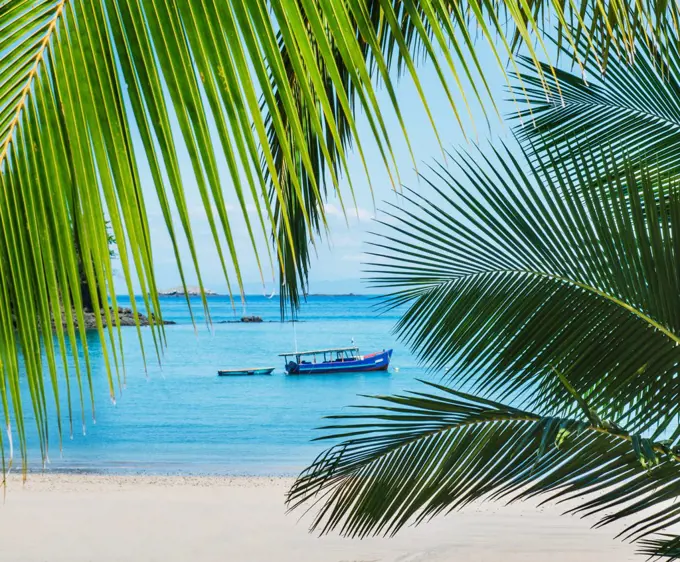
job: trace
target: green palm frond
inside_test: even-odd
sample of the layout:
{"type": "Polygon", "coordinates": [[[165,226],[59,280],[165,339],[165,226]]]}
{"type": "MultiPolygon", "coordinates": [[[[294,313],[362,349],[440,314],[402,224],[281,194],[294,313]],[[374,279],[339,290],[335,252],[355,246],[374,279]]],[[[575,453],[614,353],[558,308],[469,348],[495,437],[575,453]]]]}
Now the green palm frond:
{"type": "MultiPolygon", "coordinates": [[[[325,225],[322,211],[327,194],[326,184],[329,176],[335,182],[342,173],[347,177],[352,197],[354,193],[344,150],[354,143],[371,189],[370,173],[355,120],[356,107],[361,108],[378,143],[379,153],[394,186],[399,182],[394,154],[377,101],[377,97],[371,86],[366,93],[358,83],[369,84],[378,80],[384,85],[410,151],[410,144],[390,71],[396,66],[398,76],[407,70],[415,84],[436,134],[436,126],[416,70],[416,59],[426,58],[434,65],[452,109],[462,127],[459,111],[438,56],[442,52],[469,113],[468,93],[465,86],[469,87],[478,102],[483,103],[476,83],[480,81],[490,99],[491,93],[475,52],[467,24],[459,8],[451,10],[440,3],[384,2],[375,0],[364,6],[351,2],[346,21],[354,34],[360,37],[359,59],[368,71],[355,71],[356,57],[348,58],[342,45],[335,42],[331,22],[326,19],[319,2],[305,2],[306,12],[296,15],[299,20],[297,38],[300,49],[291,50],[282,37],[279,42],[286,75],[297,111],[302,117],[313,165],[312,172],[298,164],[294,168],[277,155],[280,145],[274,122],[269,118],[268,138],[275,157],[277,175],[293,213],[301,214],[302,209],[292,196],[292,188],[297,174],[311,222],[295,221],[291,246],[282,222],[278,221],[275,237],[280,249],[280,293],[295,309],[299,303],[299,293],[304,291],[310,256],[309,246],[316,236],[322,235],[325,225]],[[317,108],[320,101],[306,82],[297,80],[296,68],[305,64],[318,64],[323,78],[317,87],[326,91],[330,103],[319,116],[317,108]],[[460,72],[466,76],[465,84],[460,77],[460,72]]],[[[281,204],[275,190],[270,189],[271,198],[277,217],[281,204]]],[[[282,107],[281,93],[276,90],[277,106],[282,107]]],[[[343,211],[345,206],[340,192],[336,191],[343,211]]]]}
{"type": "Polygon", "coordinates": [[[654,536],[658,531],[680,519],[680,505],[667,503],[680,493],[680,468],[677,451],[618,429],[592,424],[586,419],[544,416],[432,384],[428,391],[379,398],[380,404],[368,406],[368,413],[333,416],[334,424],[325,428],[329,439],[340,440],[300,475],[287,496],[290,508],[313,504],[317,511],[311,526],[325,533],[335,529],[348,536],[392,535],[409,522],[421,522],[439,514],[459,509],[477,500],[514,501],[537,497],[546,502],[569,502],[568,513],[599,518],[597,526],[625,520],[627,526],[620,535],[633,540],[654,536]]]}
{"type": "MultiPolygon", "coordinates": [[[[582,59],[586,61],[584,72],[575,73],[543,64],[540,74],[535,71],[531,60],[526,58],[522,62],[525,70],[520,77],[526,88],[526,98],[527,108],[518,114],[523,124],[515,128],[515,133],[522,144],[538,160],[552,157],[565,169],[571,170],[580,163],[570,160],[576,146],[587,145],[591,151],[614,152],[619,162],[625,159],[644,159],[648,166],[660,173],[677,175],[680,170],[680,106],[678,100],[680,93],[680,54],[677,31],[673,31],[661,44],[641,28],[637,33],[635,59],[631,60],[625,53],[611,54],[604,72],[592,58],[587,58],[587,45],[583,42],[578,46],[582,59]]],[[[601,165],[601,156],[594,158],[592,165],[596,169],[601,165]]]]}
{"type": "MultiPolygon", "coordinates": [[[[107,220],[119,245],[121,268],[129,294],[133,294],[133,271],[138,278],[149,316],[160,319],[146,209],[139,164],[147,165],[169,232],[183,282],[185,277],[178,242],[184,236],[200,286],[202,285],[183,181],[194,176],[229,290],[239,290],[242,281],[232,224],[218,166],[220,157],[225,161],[255,255],[268,249],[256,247],[254,231],[281,228],[295,257],[293,233],[301,224],[312,225],[306,199],[294,173],[283,192],[267,129],[271,123],[277,133],[276,158],[291,168],[304,168],[311,179],[317,176],[307,136],[310,121],[318,121],[323,110],[310,106],[307,118],[296,110],[276,33],[292,39],[291,51],[298,49],[296,21],[291,16],[300,9],[294,0],[276,4],[283,12],[273,16],[266,0],[198,2],[104,0],[90,3],[79,0],[13,0],[0,4],[0,203],[0,264],[2,279],[0,288],[2,391],[5,423],[16,420],[22,458],[25,454],[22,395],[19,391],[20,355],[24,360],[41,443],[47,448],[46,387],[43,382],[40,346],[44,344],[57,410],[64,401],[58,394],[56,362],[77,349],[78,338],[85,343],[79,269],[82,264],[95,311],[103,307],[107,321],[98,325],[112,398],[115,394],[115,375],[122,362],[112,270],[108,248],[107,220]],[[271,206],[261,158],[279,202],[276,212],[271,206]],[[54,319],[58,339],[42,338],[41,330],[54,319]],[[258,218],[253,225],[246,209],[248,200],[255,202],[258,218]],[[181,169],[178,153],[186,151],[189,165],[181,169]],[[76,312],[79,328],[72,322],[71,309],[76,312]]],[[[297,81],[312,89],[318,105],[329,106],[325,89],[313,89],[325,79],[317,65],[309,62],[294,69],[297,81]]],[[[342,28],[332,31],[334,42],[342,41],[348,58],[360,52],[359,39],[342,28]]],[[[159,348],[164,334],[153,328],[154,340],[159,348]]],[[[338,9],[342,3],[326,3],[325,11],[338,9]]],[[[326,150],[321,156],[332,166],[333,159],[326,150]]],[[[89,374],[88,354],[85,348],[85,371],[89,374]]]]}
{"type": "MultiPolygon", "coordinates": [[[[568,512],[599,517],[598,526],[627,519],[624,538],[643,542],[643,552],[672,557],[676,544],[657,534],[680,520],[680,508],[668,502],[680,494],[678,375],[680,352],[678,243],[680,232],[680,193],[677,179],[643,158],[644,153],[595,144],[568,141],[548,145],[540,158],[529,161],[508,149],[452,155],[456,172],[439,167],[426,179],[431,193],[405,192],[406,209],[393,205],[374,244],[373,285],[393,291],[386,297],[385,307],[408,306],[395,330],[432,370],[446,369],[450,380],[476,396],[433,384],[441,393],[415,392],[405,396],[381,397],[382,405],[368,406],[369,414],[335,416],[326,438],[338,441],[298,477],[287,498],[290,508],[309,506],[317,510],[311,526],[325,533],[337,529],[345,535],[393,534],[410,521],[418,522],[482,499],[514,501],[540,495],[545,501],[576,502],[568,512]],[[494,400],[510,400],[521,408],[507,406],[494,400]]],[[[576,58],[602,65],[615,55],[631,56],[615,50],[605,34],[587,37],[578,33],[569,38],[579,45],[576,58]]],[[[530,94],[537,96],[545,74],[559,71],[546,65],[531,75],[530,94]]],[[[608,4],[609,23],[631,14],[608,4]]],[[[532,6],[535,24],[543,7],[539,1],[532,6]]],[[[632,45],[637,26],[626,29],[632,45]]],[[[560,75],[546,78],[546,84],[556,85],[560,75]]],[[[593,13],[584,2],[581,15],[593,13]]]]}
{"type": "Polygon", "coordinates": [[[646,539],[640,541],[641,547],[639,553],[647,556],[653,560],[661,560],[674,561],[680,559],[680,537],[675,535],[663,534],[659,534],[658,536],[646,539]]]}
{"type": "MultiPolygon", "coordinates": [[[[57,362],[68,371],[67,356],[86,344],[80,286],[82,272],[95,309],[104,308],[105,325],[95,313],[112,397],[123,361],[106,224],[111,226],[127,291],[132,295],[136,276],[150,317],[161,319],[145,198],[158,198],[183,283],[188,266],[202,282],[185,190],[187,179],[197,187],[229,292],[241,290],[243,280],[235,241],[234,218],[241,219],[263,275],[269,260],[279,259],[293,307],[308,264],[307,242],[324,226],[323,201],[328,186],[338,193],[349,141],[361,145],[352,124],[356,105],[371,123],[371,138],[384,152],[383,162],[397,178],[384,109],[377,101],[377,82],[394,93],[394,63],[417,82],[416,58],[423,53],[432,61],[443,53],[443,62],[435,64],[442,83],[467,92],[462,76],[472,83],[485,73],[474,56],[473,26],[493,45],[495,34],[500,36],[499,62],[523,43],[530,58],[537,61],[544,19],[554,13],[567,46],[576,37],[602,37],[614,49],[632,50],[630,30],[645,23],[663,38],[675,14],[674,5],[648,1],[629,6],[624,0],[598,1],[592,17],[581,21],[576,3],[471,1],[461,4],[440,0],[359,2],[355,0],[95,0],[6,0],[0,3],[0,321],[0,398],[8,431],[18,435],[20,456],[25,460],[24,408],[33,408],[45,459],[48,445],[47,394],[52,393],[61,421],[61,405],[71,408],[71,393],[83,396],[83,380],[90,375],[88,352],[84,348],[83,366],[76,360],[76,385],[60,397],[57,362]],[[229,178],[238,210],[230,212],[222,185],[229,178]],[[258,231],[274,235],[273,246],[257,247],[258,231]],[[25,371],[30,395],[21,396],[19,378],[25,371]],[[190,263],[182,263],[179,248],[186,239],[190,263]],[[56,339],[42,337],[54,320],[56,339]],[[251,200],[257,208],[254,220],[246,210],[251,200]],[[221,162],[225,162],[228,178],[219,172],[221,162]],[[178,155],[188,154],[186,166],[178,155]]],[[[164,341],[162,326],[151,328],[158,357],[164,341]]],[[[389,110],[400,114],[395,97],[389,110]]]]}
{"type": "MultiPolygon", "coordinates": [[[[335,186],[341,173],[346,173],[351,187],[351,176],[347,167],[345,148],[351,146],[351,139],[356,138],[358,147],[363,159],[363,153],[348,95],[352,88],[352,80],[337,48],[332,53],[331,72],[322,55],[322,50],[330,50],[330,39],[325,36],[326,43],[321,47],[310,29],[306,29],[310,34],[308,40],[313,59],[320,69],[323,81],[320,85],[330,100],[335,100],[332,106],[324,109],[329,118],[309,110],[310,86],[298,80],[290,54],[283,41],[279,41],[285,71],[295,102],[296,111],[304,123],[304,134],[308,141],[308,148],[313,164],[313,175],[297,164],[292,170],[284,160],[277,134],[270,115],[267,120],[269,142],[273,154],[277,177],[282,189],[285,203],[281,204],[268,171],[264,173],[270,184],[270,198],[275,211],[276,226],[274,237],[279,250],[280,303],[284,314],[284,307],[289,304],[293,315],[299,305],[300,293],[305,294],[310,258],[310,247],[315,235],[320,235],[325,227],[324,204],[328,194],[328,178],[325,172],[327,161],[331,163],[331,180],[335,186]],[[304,206],[310,217],[311,229],[303,219],[303,206],[296,200],[291,174],[297,174],[305,202],[304,206]],[[281,208],[288,208],[292,218],[292,246],[289,241],[281,214],[281,208]],[[323,159],[325,150],[329,160],[323,159]]],[[[275,97],[285,125],[286,113],[281,101],[281,93],[277,91],[275,97]]]]}
{"type": "MultiPolygon", "coordinates": [[[[549,174],[546,180],[532,166],[506,149],[487,154],[483,151],[453,157],[458,167],[454,173],[439,167],[431,176],[432,194],[405,193],[406,209],[393,207],[373,248],[377,267],[372,267],[374,285],[392,290],[386,305],[408,304],[407,309],[395,328],[403,340],[434,370],[446,369],[452,381],[482,395],[522,401],[532,408],[570,414],[572,400],[553,372],[563,373],[578,393],[588,398],[596,412],[637,432],[653,430],[656,437],[670,430],[677,440],[677,375],[680,353],[678,245],[680,230],[680,196],[676,182],[666,185],[643,173],[641,190],[633,189],[629,198],[626,178],[605,183],[593,177],[581,179],[595,187],[586,191],[569,175],[561,176],[561,184],[549,174]],[[660,189],[671,194],[661,203],[665,221],[659,221],[653,210],[660,189]]],[[[628,181],[638,185],[633,166],[629,166],[628,181]]]]}
{"type": "MultiPolygon", "coordinates": [[[[344,174],[353,197],[351,177],[348,173],[344,150],[354,143],[370,183],[370,175],[354,120],[356,107],[360,108],[377,139],[381,162],[388,170],[393,185],[399,183],[394,154],[372,91],[365,92],[358,85],[378,81],[384,85],[408,147],[410,143],[391,76],[407,73],[414,83],[438,139],[436,123],[428,106],[426,92],[429,86],[420,83],[417,69],[419,61],[426,61],[433,66],[453,112],[465,135],[462,113],[471,114],[470,103],[485,105],[484,98],[494,102],[477,54],[474,37],[477,33],[486,39],[500,67],[504,68],[503,60],[522,47],[529,53],[527,60],[533,61],[537,80],[548,88],[555,76],[542,75],[554,69],[539,64],[539,57],[548,55],[542,44],[534,48],[529,37],[541,37],[546,27],[552,31],[557,21],[558,43],[577,60],[595,60],[604,66],[609,48],[624,56],[631,55],[633,31],[641,26],[653,28],[652,37],[666,37],[676,6],[658,0],[635,4],[613,1],[604,4],[583,0],[579,3],[558,4],[541,0],[532,0],[516,5],[505,1],[487,0],[455,3],[439,0],[416,1],[390,0],[371,0],[364,3],[348,2],[346,23],[352,34],[360,38],[360,50],[350,59],[336,43],[331,22],[325,18],[324,1],[306,0],[294,16],[298,49],[288,50],[293,40],[279,37],[286,75],[296,110],[301,115],[313,165],[311,169],[296,161],[294,167],[275,155],[279,149],[279,137],[273,123],[269,123],[268,136],[275,158],[277,176],[292,212],[302,217],[304,209],[295,197],[293,186],[299,184],[310,221],[295,220],[289,236],[280,220],[274,236],[279,248],[280,291],[295,309],[299,303],[299,293],[304,291],[310,256],[310,245],[324,233],[323,205],[327,195],[326,182],[344,174]],[[330,103],[319,115],[318,106],[324,101],[315,97],[314,89],[297,79],[296,67],[318,63],[323,81],[315,87],[326,90],[330,103]],[[366,74],[357,73],[354,69],[357,59],[369,69],[366,74]],[[463,103],[453,102],[456,89],[463,103]]],[[[282,199],[271,189],[271,201],[277,215],[282,199]]],[[[284,121],[287,115],[277,89],[274,93],[284,121]]],[[[522,91],[525,85],[520,82],[515,90],[522,91]]]]}

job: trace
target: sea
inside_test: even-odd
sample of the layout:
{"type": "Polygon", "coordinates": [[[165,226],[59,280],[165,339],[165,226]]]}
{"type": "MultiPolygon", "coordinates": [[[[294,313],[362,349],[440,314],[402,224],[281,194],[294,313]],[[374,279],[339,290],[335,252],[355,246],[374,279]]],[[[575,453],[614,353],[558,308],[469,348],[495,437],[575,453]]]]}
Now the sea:
{"type": "MultiPolygon", "coordinates": [[[[166,342],[159,347],[160,361],[149,328],[142,328],[142,347],[135,327],[122,328],[125,369],[120,371],[121,384],[116,383],[116,401],[111,401],[102,347],[95,332],[88,337],[95,411],[94,420],[87,382],[82,407],[71,370],[72,414],[67,413],[65,372],[59,373],[59,416],[48,383],[48,407],[50,419],[48,462],[43,466],[32,413],[26,414],[30,470],[113,473],[261,475],[296,475],[330,444],[316,439],[329,432],[318,428],[328,424],[327,416],[353,412],[352,406],[372,403],[370,396],[395,394],[421,387],[418,378],[439,379],[426,371],[393,332],[402,310],[385,310],[374,296],[308,296],[295,322],[281,321],[278,297],[250,296],[243,303],[220,296],[208,297],[211,321],[207,323],[199,297],[191,299],[194,322],[184,297],[161,297],[163,318],[177,323],[165,327],[166,342]],[[389,371],[360,374],[285,376],[282,352],[348,346],[354,342],[364,354],[390,348],[394,350],[389,371]],[[217,377],[218,369],[276,366],[272,376],[217,377]],[[262,323],[238,323],[242,315],[259,315],[262,323]],[[61,419],[61,441],[57,421],[61,419]]],[[[129,306],[129,299],[120,297],[119,306],[129,306]]],[[[24,397],[28,398],[26,381],[22,381],[24,397]]],[[[30,402],[25,400],[25,410],[30,411],[30,402]]],[[[15,466],[20,463],[15,449],[15,466]]]]}

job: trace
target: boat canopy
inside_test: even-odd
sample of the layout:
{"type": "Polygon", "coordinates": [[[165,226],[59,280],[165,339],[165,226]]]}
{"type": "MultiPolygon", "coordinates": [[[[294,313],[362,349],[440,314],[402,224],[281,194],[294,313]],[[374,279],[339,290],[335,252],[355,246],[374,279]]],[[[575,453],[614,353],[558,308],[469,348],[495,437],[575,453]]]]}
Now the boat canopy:
{"type": "Polygon", "coordinates": [[[356,345],[352,347],[334,348],[317,350],[303,351],[298,351],[283,353],[279,354],[280,357],[295,356],[301,356],[322,354],[340,352],[353,351],[357,353],[359,352],[359,348],[356,345]]]}

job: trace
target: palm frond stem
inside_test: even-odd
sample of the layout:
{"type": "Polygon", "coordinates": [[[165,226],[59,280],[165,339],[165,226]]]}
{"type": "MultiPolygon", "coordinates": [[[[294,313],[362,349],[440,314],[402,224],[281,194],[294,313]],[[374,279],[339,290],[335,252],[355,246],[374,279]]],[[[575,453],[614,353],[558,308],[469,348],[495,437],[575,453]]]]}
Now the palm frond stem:
{"type": "Polygon", "coordinates": [[[21,92],[19,101],[16,107],[15,114],[8,127],[8,132],[0,148],[0,170],[8,153],[8,149],[13,137],[14,132],[20,121],[21,113],[27,102],[33,81],[37,74],[41,64],[45,62],[45,54],[51,38],[58,24],[60,16],[64,10],[66,3],[70,0],[60,0],[55,8],[53,17],[48,26],[37,53],[36,53],[32,67],[27,74],[26,83],[21,92]]]}

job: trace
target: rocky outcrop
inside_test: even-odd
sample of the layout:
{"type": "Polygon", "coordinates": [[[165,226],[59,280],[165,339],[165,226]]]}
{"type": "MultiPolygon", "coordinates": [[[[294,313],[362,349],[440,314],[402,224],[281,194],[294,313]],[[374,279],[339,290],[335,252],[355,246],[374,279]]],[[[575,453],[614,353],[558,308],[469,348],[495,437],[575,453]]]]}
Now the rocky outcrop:
{"type": "Polygon", "coordinates": [[[263,320],[260,316],[256,316],[252,315],[254,316],[245,316],[241,317],[240,321],[242,322],[251,323],[259,323],[263,322],[263,320]]]}
{"type": "MultiPolygon", "coordinates": [[[[121,326],[135,326],[135,319],[131,308],[118,307],[118,313],[121,326]]],[[[89,330],[97,329],[96,316],[94,311],[87,311],[84,313],[85,329],[89,330]]],[[[149,318],[139,312],[138,316],[140,326],[149,326],[150,322],[149,318]]],[[[100,311],[100,315],[102,323],[105,327],[107,323],[106,317],[103,311],[100,311]]],[[[77,326],[78,322],[76,314],[73,312],[73,320],[75,325],[77,326]]],[[[173,321],[163,321],[163,324],[168,325],[177,324],[173,321]]],[[[112,320],[113,318],[113,313],[112,308],[110,308],[112,320]]],[[[64,327],[66,324],[64,320],[64,327]]]]}
{"type": "Polygon", "coordinates": [[[240,323],[260,323],[264,322],[260,316],[256,316],[244,316],[237,320],[223,320],[215,323],[219,324],[240,323]]]}

